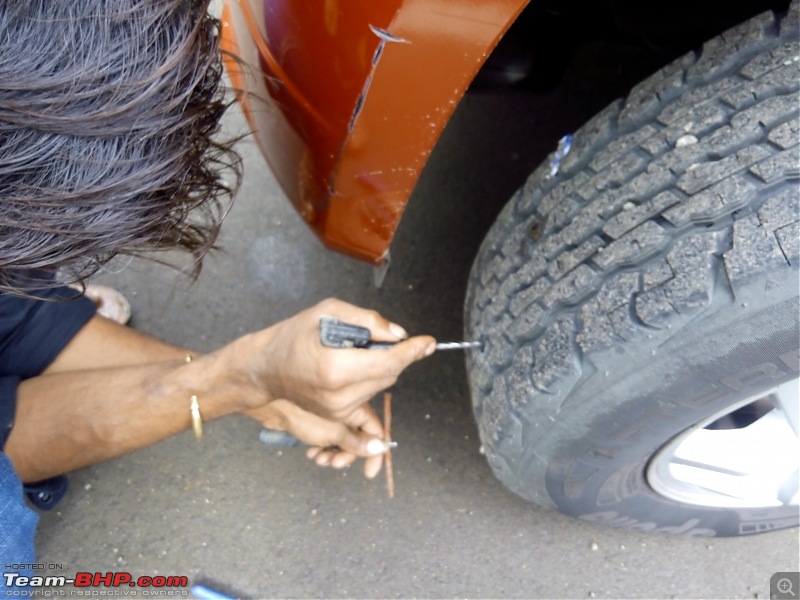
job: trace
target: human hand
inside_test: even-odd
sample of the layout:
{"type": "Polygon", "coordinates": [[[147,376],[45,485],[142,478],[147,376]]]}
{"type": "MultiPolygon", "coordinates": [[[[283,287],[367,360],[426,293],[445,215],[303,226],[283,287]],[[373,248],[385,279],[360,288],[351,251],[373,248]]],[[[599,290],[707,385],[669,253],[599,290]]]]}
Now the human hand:
{"type": "Polygon", "coordinates": [[[323,467],[329,466],[339,469],[350,466],[359,457],[365,458],[364,473],[367,478],[374,478],[380,471],[387,446],[382,442],[383,429],[379,419],[370,405],[366,404],[352,413],[346,423],[331,421],[309,412],[286,400],[276,400],[260,408],[251,409],[243,413],[256,420],[269,429],[287,431],[309,446],[307,450],[307,457],[323,467]]]}
{"type": "Polygon", "coordinates": [[[237,372],[252,389],[248,410],[281,399],[288,400],[300,408],[328,420],[359,426],[365,421],[363,415],[354,421],[354,413],[379,392],[393,385],[402,371],[414,362],[435,352],[435,340],[428,335],[408,339],[404,330],[373,311],[363,309],[335,299],[329,299],[265,330],[242,337],[224,349],[234,377],[237,372]],[[331,316],[346,322],[370,328],[374,340],[398,342],[395,346],[384,350],[345,349],[326,348],[319,342],[319,321],[321,316],[331,316]]]}

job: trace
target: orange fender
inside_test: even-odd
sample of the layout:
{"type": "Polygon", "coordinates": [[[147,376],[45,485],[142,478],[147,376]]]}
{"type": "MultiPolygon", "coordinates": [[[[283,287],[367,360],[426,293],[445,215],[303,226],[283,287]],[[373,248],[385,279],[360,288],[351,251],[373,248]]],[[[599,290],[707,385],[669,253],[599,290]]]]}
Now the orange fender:
{"type": "Polygon", "coordinates": [[[404,209],[425,164],[454,109],[494,47],[528,2],[525,0],[226,0],[223,15],[222,44],[227,68],[257,143],[287,196],[328,247],[377,265],[384,261],[404,209]]]}

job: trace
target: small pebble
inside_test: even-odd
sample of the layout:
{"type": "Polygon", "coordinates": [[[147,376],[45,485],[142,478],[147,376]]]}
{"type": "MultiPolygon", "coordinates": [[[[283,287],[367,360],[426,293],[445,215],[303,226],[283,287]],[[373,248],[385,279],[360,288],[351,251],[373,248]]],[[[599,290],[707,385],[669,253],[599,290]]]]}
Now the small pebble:
{"type": "Polygon", "coordinates": [[[85,484],[84,489],[88,491],[89,490],[93,487],[92,486],[90,483],[86,483],[88,484],[85,484]]]}
{"type": "Polygon", "coordinates": [[[593,542],[590,547],[592,551],[596,551],[599,550],[599,547],[597,543],[593,542]]]}

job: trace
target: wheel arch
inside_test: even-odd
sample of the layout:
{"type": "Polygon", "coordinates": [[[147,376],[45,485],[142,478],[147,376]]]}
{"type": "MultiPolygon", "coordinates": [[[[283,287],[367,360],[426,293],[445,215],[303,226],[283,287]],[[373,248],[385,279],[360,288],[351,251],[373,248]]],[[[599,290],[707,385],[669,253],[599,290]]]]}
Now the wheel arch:
{"type": "Polygon", "coordinates": [[[284,3],[274,12],[270,0],[225,0],[222,39],[228,71],[258,145],[287,196],[327,247],[375,264],[384,263],[398,224],[423,168],[458,103],[497,43],[526,6],[529,0],[500,0],[452,3],[441,0],[395,0],[391,2],[349,4],[346,12],[336,0],[325,1],[323,9],[305,9],[302,2],[284,3]]]}

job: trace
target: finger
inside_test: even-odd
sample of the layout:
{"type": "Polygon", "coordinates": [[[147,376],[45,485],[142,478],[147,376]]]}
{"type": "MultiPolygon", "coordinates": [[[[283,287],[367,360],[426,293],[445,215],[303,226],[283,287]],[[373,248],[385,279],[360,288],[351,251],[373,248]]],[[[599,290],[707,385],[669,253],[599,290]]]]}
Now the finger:
{"type": "Polygon", "coordinates": [[[338,452],[331,458],[330,466],[337,469],[340,469],[348,467],[354,463],[358,457],[352,453],[346,452],[338,452]]]}
{"type": "Polygon", "coordinates": [[[398,341],[408,339],[409,335],[404,327],[384,317],[375,311],[368,310],[364,310],[359,314],[354,314],[349,318],[354,319],[353,323],[368,328],[371,333],[371,339],[379,341],[398,341]]]}
{"type": "MultiPolygon", "coordinates": [[[[333,468],[340,469],[348,467],[354,463],[358,458],[355,454],[348,452],[329,449],[320,449],[320,452],[315,455],[312,460],[319,466],[324,467],[329,466],[333,468]]],[[[365,459],[365,464],[364,473],[366,478],[371,479],[378,475],[382,467],[383,461],[383,454],[376,456],[372,456],[365,459]]]]}
{"type": "Polygon", "coordinates": [[[334,451],[327,449],[323,449],[314,459],[315,463],[319,466],[329,466],[335,453],[334,451]]]}
{"type": "Polygon", "coordinates": [[[326,449],[316,456],[313,460],[318,466],[325,467],[329,466],[335,469],[343,469],[349,467],[356,461],[358,457],[350,453],[330,449],[326,449]]]}
{"type": "Polygon", "coordinates": [[[285,399],[272,401],[269,405],[270,414],[281,421],[281,429],[286,430],[300,440],[311,447],[308,451],[309,454],[315,452],[315,448],[324,449],[337,445],[339,440],[345,438],[347,427],[343,424],[326,419],[308,411],[285,399]]]}
{"type": "Polygon", "coordinates": [[[366,478],[371,479],[375,478],[381,471],[384,460],[384,456],[380,455],[366,459],[364,467],[364,474],[366,478]]]}
{"type": "MultiPolygon", "coordinates": [[[[364,405],[352,413],[347,422],[351,427],[359,429],[371,436],[382,439],[383,435],[383,425],[372,406],[368,404],[364,405]]],[[[364,466],[364,474],[366,478],[371,479],[375,478],[380,472],[383,464],[383,455],[366,458],[364,466]]]]}
{"type": "Polygon", "coordinates": [[[383,434],[383,425],[374,408],[368,402],[367,401],[349,414],[342,422],[353,430],[360,430],[374,437],[382,438],[383,434]]]}
{"type": "MultiPolygon", "coordinates": [[[[355,454],[348,452],[338,452],[331,456],[325,456],[324,454],[332,451],[328,448],[315,447],[311,447],[306,450],[306,455],[308,459],[313,461],[320,466],[329,466],[339,469],[351,466],[358,458],[355,454]],[[319,462],[316,460],[320,457],[319,462]]],[[[382,467],[383,459],[382,455],[367,458],[365,461],[364,472],[367,478],[372,479],[378,475],[382,467]]]]}
{"type": "Polygon", "coordinates": [[[386,379],[393,381],[410,365],[432,354],[435,350],[436,340],[430,336],[418,336],[398,343],[388,349],[327,349],[326,363],[331,372],[336,374],[332,383],[335,390],[354,382],[361,382],[386,379]]]}
{"type": "Polygon", "coordinates": [[[336,374],[329,379],[328,388],[318,404],[324,407],[323,415],[342,420],[355,408],[367,402],[381,391],[394,385],[405,368],[415,361],[435,351],[435,342],[428,336],[405,341],[388,350],[333,350],[338,355],[329,357],[327,369],[336,374]]]}
{"type": "Polygon", "coordinates": [[[434,337],[428,335],[416,336],[407,340],[398,343],[387,350],[390,355],[396,356],[405,367],[432,354],[435,352],[436,340],[434,337]]]}
{"type": "Polygon", "coordinates": [[[309,448],[306,453],[307,458],[313,461],[320,466],[330,466],[339,469],[350,466],[358,457],[350,453],[336,451],[329,448],[309,448]]]}
{"type": "MultiPolygon", "coordinates": [[[[307,457],[315,462],[318,466],[325,467],[329,466],[336,469],[342,469],[351,466],[359,457],[352,453],[328,448],[315,448],[313,452],[307,452],[307,457]]],[[[364,472],[366,477],[372,479],[380,472],[383,460],[383,455],[369,457],[365,459],[365,467],[364,472]]]]}
{"type": "MultiPolygon", "coordinates": [[[[287,430],[300,440],[313,447],[307,451],[307,455],[321,465],[329,465],[335,453],[330,448],[337,447],[356,456],[369,457],[384,453],[388,449],[378,435],[358,430],[346,424],[329,420],[307,411],[286,400],[277,400],[270,404],[285,420],[287,430]]],[[[366,408],[355,413],[354,422],[365,423],[370,429],[375,430],[374,418],[366,408]]]]}

